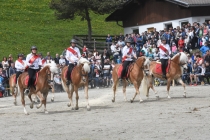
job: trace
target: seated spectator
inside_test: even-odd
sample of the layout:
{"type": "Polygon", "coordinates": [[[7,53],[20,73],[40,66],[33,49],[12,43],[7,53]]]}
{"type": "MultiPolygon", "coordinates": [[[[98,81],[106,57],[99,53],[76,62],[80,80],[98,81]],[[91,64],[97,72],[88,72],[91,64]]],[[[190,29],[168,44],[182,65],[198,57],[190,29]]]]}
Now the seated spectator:
{"type": "Polygon", "coordinates": [[[120,39],[121,38],[123,42],[124,40],[124,34],[123,36],[121,32],[118,38],[120,39]]]}
{"type": "Polygon", "coordinates": [[[9,65],[7,59],[7,57],[3,57],[2,64],[4,71],[9,65]]]}
{"type": "Polygon", "coordinates": [[[148,49],[148,53],[147,51],[146,57],[147,57],[151,60],[155,59],[154,58],[154,56],[151,49],[149,47],[148,49]]]}
{"type": "Polygon", "coordinates": [[[100,63],[101,61],[101,53],[100,55],[97,51],[96,54],[94,58],[94,60],[95,60],[100,63]]]}
{"type": "Polygon", "coordinates": [[[112,36],[111,38],[110,34],[108,34],[106,40],[106,42],[111,43],[112,41],[112,36]]]}
{"type": "Polygon", "coordinates": [[[196,55],[196,60],[195,64],[196,62],[198,66],[201,66],[203,62],[203,57],[202,59],[200,55],[196,55]]]}
{"type": "Polygon", "coordinates": [[[122,46],[123,48],[125,46],[125,42],[121,39],[123,38],[119,38],[119,42],[118,40],[117,44],[122,46]]]}
{"type": "Polygon", "coordinates": [[[194,85],[195,86],[197,86],[197,79],[199,75],[200,77],[201,72],[201,68],[195,63],[193,66],[192,73],[190,75],[191,84],[190,84],[192,87],[193,83],[193,77],[195,82],[194,85]]]}
{"type": "Polygon", "coordinates": [[[202,54],[202,56],[205,56],[207,51],[209,50],[208,43],[206,42],[205,41],[204,46],[201,47],[200,50],[202,54]]]}
{"type": "Polygon", "coordinates": [[[52,60],[52,58],[49,51],[48,53],[47,51],[47,56],[44,58],[47,60],[52,60]]]}
{"type": "Polygon", "coordinates": [[[204,62],[200,68],[201,68],[201,73],[199,79],[200,77],[201,85],[204,85],[204,79],[206,71],[206,68],[204,62]]]}
{"type": "Polygon", "coordinates": [[[60,55],[59,64],[61,66],[65,66],[66,65],[66,61],[63,56],[64,55],[60,55]]]}
{"type": "Polygon", "coordinates": [[[210,84],[209,80],[210,76],[210,67],[209,62],[206,62],[205,65],[206,70],[205,71],[205,77],[207,81],[207,84],[210,84]]]}

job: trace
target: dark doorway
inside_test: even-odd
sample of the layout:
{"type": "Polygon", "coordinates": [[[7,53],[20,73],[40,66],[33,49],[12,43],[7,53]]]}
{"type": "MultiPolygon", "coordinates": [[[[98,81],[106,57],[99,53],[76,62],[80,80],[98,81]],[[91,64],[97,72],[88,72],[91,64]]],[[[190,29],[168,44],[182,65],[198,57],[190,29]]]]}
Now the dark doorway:
{"type": "Polygon", "coordinates": [[[138,34],[139,34],[139,29],[133,29],[133,33],[138,34]]]}

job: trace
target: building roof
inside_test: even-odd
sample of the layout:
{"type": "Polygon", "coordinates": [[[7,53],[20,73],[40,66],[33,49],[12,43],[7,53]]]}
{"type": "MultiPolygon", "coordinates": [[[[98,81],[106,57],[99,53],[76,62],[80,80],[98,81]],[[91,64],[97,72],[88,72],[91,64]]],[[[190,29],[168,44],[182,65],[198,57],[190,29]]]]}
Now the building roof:
{"type": "Polygon", "coordinates": [[[191,7],[204,6],[209,6],[210,4],[210,0],[164,0],[166,1],[177,4],[181,6],[187,7],[191,7]]]}
{"type": "MultiPolygon", "coordinates": [[[[127,0],[121,7],[117,9],[104,20],[109,21],[123,21],[123,20],[126,16],[127,14],[128,16],[131,12],[132,14],[132,9],[133,9],[137,6],[142,4],[147,1],[145,0],[146,1],[142,0],[127,0]],[[128,15],[128,10],[129,12],[129,13],[128,15]],[[133,8],[130,8],[131,7],[133,8]]],[[[176,4],[177,5],[188,8],[191,7],[195,7],[210,6],[210,0],[161,0],[164,1],[176,4]]]]}

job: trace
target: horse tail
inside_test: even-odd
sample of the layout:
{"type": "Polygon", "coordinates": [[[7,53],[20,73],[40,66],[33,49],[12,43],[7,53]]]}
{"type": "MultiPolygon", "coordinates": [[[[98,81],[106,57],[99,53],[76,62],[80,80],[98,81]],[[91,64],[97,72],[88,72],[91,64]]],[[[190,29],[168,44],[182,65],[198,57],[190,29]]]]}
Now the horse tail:
{"type": "Polygon", "coordinates": [[[141,83],[142,83],[140,89],[140,91],[142,91],[144,95],[148,96],[148,78],[145,74],[143,78],[143,79],[141,83]]]}
{"type": "Polygon", "coordinates": [[[90,71],[90,67],[88,63],[84,63],[83,67],[85,72],[89,73],[90,71]]]}

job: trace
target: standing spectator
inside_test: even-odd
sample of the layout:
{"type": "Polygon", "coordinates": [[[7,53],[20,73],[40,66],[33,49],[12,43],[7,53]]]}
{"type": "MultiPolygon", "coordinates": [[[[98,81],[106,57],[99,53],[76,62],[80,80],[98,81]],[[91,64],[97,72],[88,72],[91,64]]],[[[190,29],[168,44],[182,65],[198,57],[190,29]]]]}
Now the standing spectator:
{"type": "Polygon", "coordinates": [[[93,75],[94,85],[98,90],[99,88],[99,79],[102,69],[101,65],[98,63],[100,62],[96,62],[96,63],[94,67],[94,71],[93,75]]]}
{"type": "Polygon", "coordinates": [[[58,53],[56,53],[56,57],[54,59],[55,63],[58,64],[59,64],[59,60],[60,58],[58,53]]]}
{"type": "Polygon", "coordinates": [[[210,65],[210,51],[209,49],[206,53],[206,55],[204,57],[205,62],[207,63],[207,61],[210,65]]]}
{"type": "Polygon", "coordinates": [[[4,70],[9,66],[7,59],[7,57],[3,57],[2,65],[4,70]]]}
{"type": "Polygon", "coordinates": [[[112,69],[112,68],[110,64],[107,59],[105,59],[103,67],[103,85],[108,87],[110,84],[110,73],[112,69]]]}
{"type": "Polygon", "coordinates": [[[123,33],[120,33],[119,38],[120,39],[121,38],[123,42],[125,40],[124,35],[121,34],[123,33]]]}
{"type": "Polygon", "coordinates": [[[113,39],[113,42],[117,43],[119,39],[117,35],[115,35],[113,39]]]}
{"type": "Polygon", "coordinates": [[[154,60],[159,60],[160,58],[160,53],[157,47],[153,55],[154,56],[154,60]]]}
{"type": "Polygon", "coordinates": [[[119,42],[118,40],[117,44],[123,46],[124,47],[125,46],[125,42],[121,39],[123,38],[119,38],[119,42]]]}
{"type": "Polygon", "coordinates": [[[9,69],[9,77],[14,74],[16,73],[16,69],[14,63],[12,61],[11,66],[9,69]]]}
{"type": "Polygon", "coordinates": [[[106,40],[107,43],[111,43],[112,41],[112,36],[111,38],[110,34],[108,34],[106,40]]]}
{"type": "Polygon", "coordinates": [[[48,53],[47,51],[47,56],[44,58],[47,60],[52,60],[52,58],[49,51],[48,53]]]}
{"type": "Polygon", "coordinates": [[[117,45],[114,50],[113,56],[114,58],[114,62],[117,63],[117,60],[120,54],[120,50],[119,45],[117,45]]]}
{"type": "Polygon", "coordinates": [[[66,65],[66,61],[63,56],[64,55],[60,55],[59,63],[61,67],[62,65],[62,67],[66,65]]]}
{"type": "Polygon", "coordinates": [[[115,46],[115,42],[112,42],[112,45],[110,46],[111,50],[112,55],[113,54],[115,49],[116,45],[118,45],[117,43],[115,46]]]}
{"type": "Polygon", "coordinates": [[[9,67],[11,67],[11,63],[13,63],[13,62],[12,58],[13,59],[10,55],[8,58],[8,63],[9,67]]]}
{"type": "Polygon", "coordinates": [[[172,53],[173,55],[177,54],[177,48],[175,43],[172,43],[172,53]]]}
{"type": "Polygon", "coordinates": [[[94,60],[100,63],[101,63],[101,53],[100,55],[97,51],[96,54],[94,58],[94,60]]]}
{"type": "Polygon", "coordinates": [[[136,44],[137,50],[139,53],[140,51],[140,46],[143,46],[143,37],[138,34],[137,36],[137,40],[136,38],[137,42],[136,44]]]}
{"type": "Polygon", "coordinates": [[[0,71],[0,90],[2,93],[4,97],[5,95],[4,96],[5,92],[5,89],[3,85],[5,84],[3,84],[4,80],[4,77],[2,75],[2,71],[0,71]]]}
{"type": "Polygon", "coordinates": [[[178,42],[178,46],[179,52],[183,52],[184,45],[184,41],[182,36],[181,36],[178,42]]]}

